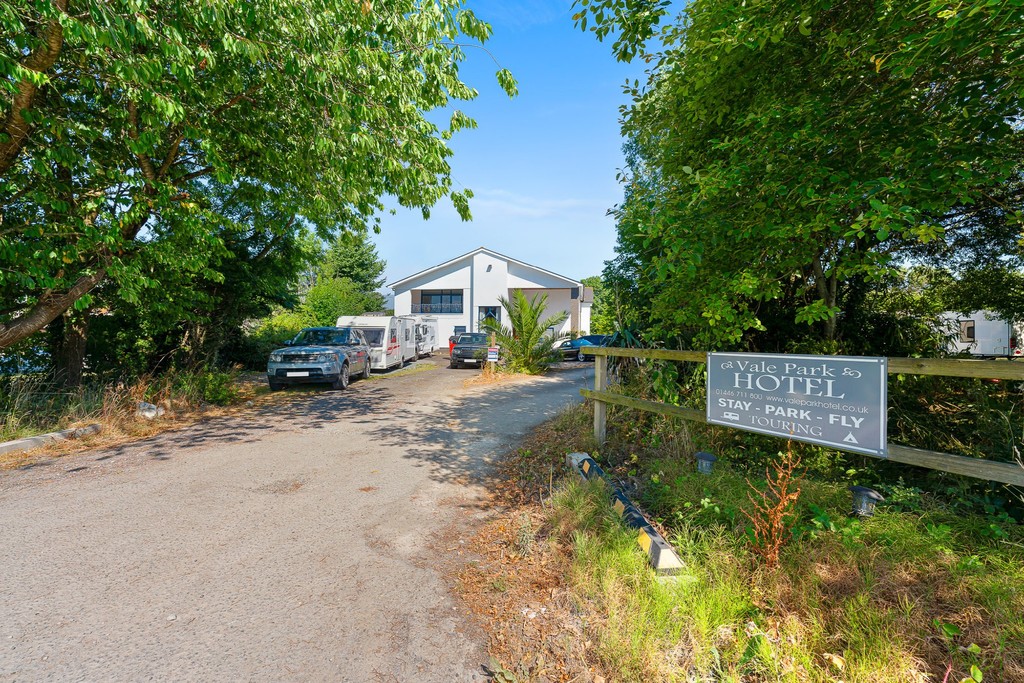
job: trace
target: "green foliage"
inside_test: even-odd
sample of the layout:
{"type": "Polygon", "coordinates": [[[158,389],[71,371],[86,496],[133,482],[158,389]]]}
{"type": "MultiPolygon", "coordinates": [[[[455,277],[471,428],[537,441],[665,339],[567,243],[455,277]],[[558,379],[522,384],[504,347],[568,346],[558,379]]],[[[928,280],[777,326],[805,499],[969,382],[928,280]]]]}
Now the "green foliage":
{"type": "MultiPolygon", "coordinates": [[[[661,51],[645,56],[652,65],[645,87],[635,84],[623,127],[630,138],[625,200],[618,210],[619,256],[605,273],[608,283],[623,285],[662,338],[685,334],[699,346],[738,346],[758,331],[777,326],[830,341],[839,338],[838,315],[853,303],[846,290],[869,287],[890,272],[895,260],[932,243],[953,245],[958,234],[968,243],[979,243],[985,215],[1019,233],[1020,191],[1009,190],[1021,168],[1024,130],[1014,124],[1024,109],[1018,84],[1024,77],[1024,40],[1014,27],[1024,20],[1020,3],[970,2],[951,10],[941,3],[872,3],[790,2],[733,4],[695,0],[660,34],[661,51]]],[[[593,20],[599,37],[618,31],[617,53],[624,59],[639,51],[665,13],[661,2],[581,1],[577,21],[593,20]]]]}
{"type": "Polygon", "coordinates": [[[606,287],[600,276],[591,276],[581,280],[582,284],[593,289],[593,300],[591,308],[591,321],[589,334],[611,334],[617,330],[617,323],[613,294],[606,287]]]}
{"type": "Polygon", "coordinates": [[[533,374],[543,371],[549,364],[557,359],[557,354],[552,347],[555,340],[548,332],[548,328],[560,326],[568,317],[564,311],[544,318],[547,305],[547,294],[536,295],[528,299],[521,290],[513,290],[510,300],[499,296],[499,302],[508,315],[507,327],[489,319],[482,324],[485,331],[494,333],[506,368],[511,372],[533,374]]]}
{"type": "Polygon", "coordinates": [[[222,406],[230,404],[239,396],[236,373],[210,370],[198,370],[189,372],[172,372],[151,385],[147,397],[155,400],[164,392],[168,392],[183,399],[196,404],[206,403],[222,406]]]}
{"type": "Polygon", "coordinates": [[[136,403],[141,400],[167,407],[171,411],[191,411],[205,404],[228,405],[236,401],[240,395],[237,373],[205,370],[179,371],[172,369],[158,376],[142,376],[131,382],[106,385],[94,382],[72,388],[63,387],[42,373],[17,376],[0,376],[0,442],[91,423],[100,423],[105,433],[116,432],[131,433],[130,425],[138,420],[135,415],[136,403]]]}
{"type": "MultiPolygon", "coordinates": [[[[332,0],[279,0],[259,6],[222,0],[207,3],[83,2],[65,11],[65,4],[13,0],[0,15],[0,72],[6,85],[0,101],[0,175],[4,230],[0,237],[0,349],[25,338],[71,307],[82,311],[95,301],[95,286],[110,281],[120,299],[136,304],[145,290],[175,283],[157,278],[176,271],[217,278],[206,256],[224,250],[229,240],[220,229],[227,223],[253,224],[268,207],[280,219],[270,234],[282,240],[312,229],[323,239],[376,226],[383,194],[425,212],[446,195],[465,219],[470,194],[451,191],[448,138],[453,131],[474,125],[466,116],[453,117],[450,131],[439,129],[425,114],[478,94],[459,78],[465,43],[483,43],[492,31],[458,1],[377,3],[339,2],[332,0]],[[258,195],[260,199],[233,194],[234,187],[258,195]],[[158,273],[147,268],[155,262],[167,267],[158,273]]],[[[508,92],[516,88],[511,75],[503,71],[498,79],[508,92]]]]}
{"type": "MultiPolygon", "coordinates": [[[[365,233],[346,233],[337,237],[326,252],[320,271],[322,277],[333,279],[345,278],[351,281],[357,290],[368,293],[377,291],[384,283],[383,275],[386,263],[378,254],[375,246],[365,233]]],[[[368,308],[365,310],[376,310],[376,308],[368,308]]]]}
{"type": "Polygon", "coordinates": [[[306,294],[305,300],[293,310],[279,309],[247,330],[232,355],[232,359],[247,368],[260,369],[265,367],[269,353],[282,345],[284,341],[292,338],[304,327],[333,326],[341,315],[358,315],[368,311],[380,310],[383,304],[383,298],[379,293],[361,291],[356,284],[347,278],[320,279],[306,294]]]}
{"type": "Polygon", "coordinates": [[[321,279],[310,289],[298,311],[309,326],[333,326],[340,315],[359,315],[365,312],[380,310],[383,305],[383,298],[379,293],[361,290],[358,284],[347,278],[321,279]]]}
{"type": "MultiPolygon", "coordinates": [[[[552,498],[552,528],[573,547],[571,584],[604,668],[614,678],[624,680],[748,679],[871,682],[881,680],[912,680],[952,668],[951,680],[976,681],[982,670],[990,680],[1003,680],[1024,661],[1022,580],[1024,527],[1010,520],[998,522],[1007,536],[995,539],[983,532],[994,521],[990,515],[950,508],[941,498],[903,487],[903,503],[915,508],[905,513],[884,504],[872,519],[849,519],[850,496],[844,485],[809,479],[802,481],[793,544],[782,551],[778,570],[768,573],[753,563],[743,540],[744,516],[737,513],[750,505],[745,472],[721,460],[710,477],[695,472],[692,461],[667,447],[661,454],[636,459],[633,481],[640,481],[643,507],[659,522],[687,567],[681,580],[662,584],[655,581],[631,532],[622,528],[608,504],[608,491],[601,485],[570,482],[552,498]]],[[[602,456],[611,463],[631,460],[614,433],[602,456]]]]}

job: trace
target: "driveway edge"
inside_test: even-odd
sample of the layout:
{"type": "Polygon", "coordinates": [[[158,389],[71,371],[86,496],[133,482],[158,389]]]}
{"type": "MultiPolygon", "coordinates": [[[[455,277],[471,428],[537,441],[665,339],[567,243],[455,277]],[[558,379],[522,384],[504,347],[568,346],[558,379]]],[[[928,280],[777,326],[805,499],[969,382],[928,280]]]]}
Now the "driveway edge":
{"type": "Polygon", "coordinates": [[[0,455],[22,452],[42,447],[51,443],[78,438],[100,432],[103,427],[99,424],[92,424],[84,427],[76,428],[29,437],[17,440],[0,443],[0,455]]]}

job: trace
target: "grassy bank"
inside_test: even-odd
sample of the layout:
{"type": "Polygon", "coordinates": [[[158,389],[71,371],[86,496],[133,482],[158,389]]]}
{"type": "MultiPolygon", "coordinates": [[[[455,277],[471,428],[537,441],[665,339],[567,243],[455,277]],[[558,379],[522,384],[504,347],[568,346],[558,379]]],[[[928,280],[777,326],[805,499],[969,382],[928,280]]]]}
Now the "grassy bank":
{"type": "MultiPolygon", "coordinates": [[[[777,567],[767,567],[752,539],[754,504],[765,485],[765,475],[721,460],[710,477],[695,473],[686,435],[673,428],[674,438],[662,438],[660,447],[635,458],[625,443],[613,441],[597,458],[634,489],[635,496],[654,517],[686,563],[688,575],[673,583],[656,581],[636,545],[635,533],[623,528],[607,504],[607,490],[569,480],[554,489],[544,526],[554,548],[562,548],[568,559],[567,585],[586,638],[594,643],[587,655],[594,670],[615,681],[978,681],[1024,681],[1024,529],[1004,512],[966,513],[953,502],[892,482],[886,489],[888,501],[872,519],[851,519],[847,483],[797,476],[798,496],[784,518],[785,533],[777,567]]],[[[586,408],[573,408],[536,434],[511,467],[510,473],[528,493],[542,487],[568,450],[588,449],[590,417],[586,408]]]]}

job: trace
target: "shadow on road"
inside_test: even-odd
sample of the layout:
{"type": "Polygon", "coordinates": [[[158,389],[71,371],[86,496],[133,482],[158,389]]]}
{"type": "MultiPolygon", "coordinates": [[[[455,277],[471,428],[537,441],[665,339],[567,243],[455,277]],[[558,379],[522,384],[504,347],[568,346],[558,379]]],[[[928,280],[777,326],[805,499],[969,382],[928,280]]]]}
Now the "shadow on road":
{"type": "MultiPolygon", "coordinates": [[[[430,478],[440,481],[482,481],[494,470],[490,465],[531,428],[552,416],[571,402],[578,401],[585,370],[565,371],[520,383],[461,389],[461,381],[471,374],[445,368],[382,382],[356,382],[347,391],[306,390],[238,416],[216,417],[138,441],[82,455],[65,473],[82,472],[97,464],[117,461],[128,456],[139,459],[166,461],[189,452],[222,445],[263,442],[277,433],[291,433],[324,429],[344,430],[346,424],[359,425],[364,432],[371,433],[381,446],[401,449],[413,466],[429,468],[430,478]]],[[[23,470],[61,464],[59,458],[35,460],[16,469],[23,470]]]]}

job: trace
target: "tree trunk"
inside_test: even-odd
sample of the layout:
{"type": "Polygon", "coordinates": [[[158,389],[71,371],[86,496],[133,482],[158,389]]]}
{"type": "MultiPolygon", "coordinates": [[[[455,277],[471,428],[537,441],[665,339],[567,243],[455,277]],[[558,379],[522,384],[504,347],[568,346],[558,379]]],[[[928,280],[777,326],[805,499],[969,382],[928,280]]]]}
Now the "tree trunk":
{"type": "Polygon", "coordinates": [[[25,339],[43,328],[65,312],[80,298],[102,281],[106,274],[107,266],[104,265],[91,274],[80,277],[70,289],[60,292],[47,292],[28,310],[5,323],[0,323],[0,350],[9,347],[25,339]]]}
{"type": "MultiPolygon", "coordinates": [[[[30,80],[24,79],[14,83],[9,113],[0,130],[5,136],[0,142],[0,176],[7,172],[17,159],[30,132],[30,122],[25,116],[25,111],[31,111],[39,87],[30,80]]],[[[39,46],[25,57],[21,65],[27,69],[41,74],[52,68],[60,54],[63,44],[63,29],[59,20],[55,19],[43,24],[37,37],[40,42],[39,46]]],[[[53,5],[61,14],[67,10],[68,0],[56,0],[53,5]]]]}
{"type": "MultiPolygon", "coordinates": [[[[78,278],[71,287],[62,291],[45,291],[31,307],[5,323],[0,323],[0,350],[16,344],[42,329],[73,306],[75,302],[89,292],[104,280],[113,257],[107,252],[96,257],[89,267],[94,268],[92,272],[78,278]]],[[[134,240],[143,226],[149,220],[150,214],[147,210],[122,229],[122,237],[126,240],[134,240]]],[[[96,218],[94,213],[85,222],[89,223],[96,218]]]]}
{"type": "MultiPolygon", "coordinates": [[[[834,309],[837,301],[838,275],[834,272],[826,277],[824,271],[823,254],[819,254],[812,261],[812,269],[819,298],[829,309],[834,309]]],[[[824,320],[824,339],[830,342],[835,340],[837,329],[837,315],[832,315],[824,320]]]]}
{"type": "Polygon", "coordinates": [[[60,337],[54,358],[55,376],[58,382],[69,388],[76,388],[82,385],[89,318],[89,312],[69,310],[61,316],[60,337]]]}

